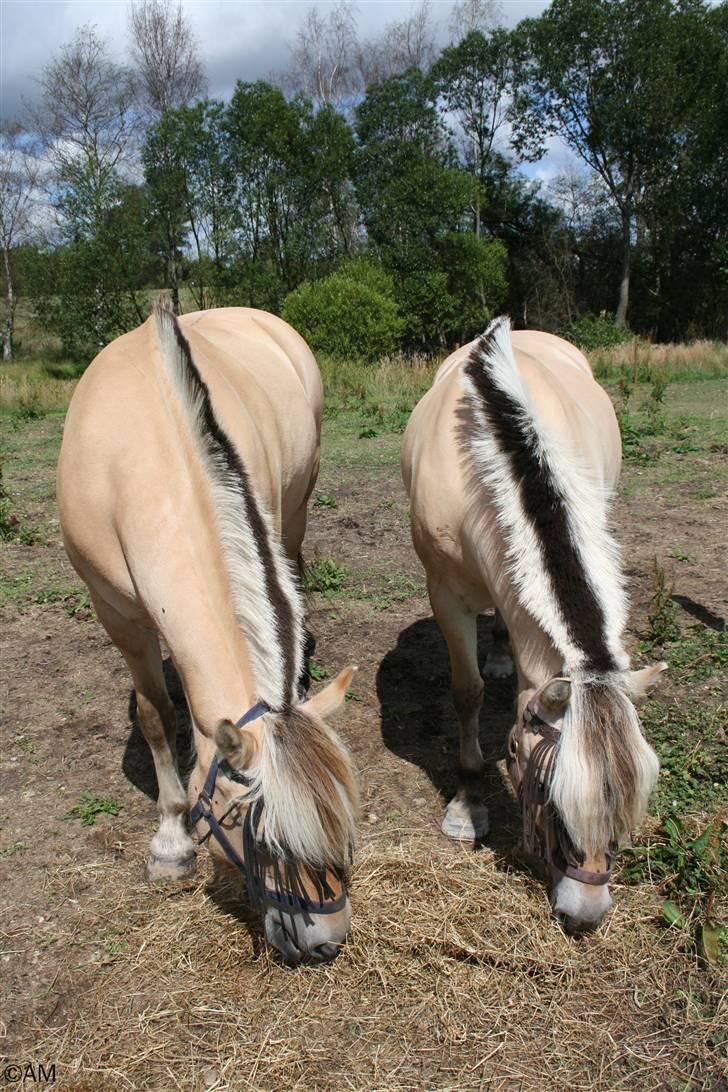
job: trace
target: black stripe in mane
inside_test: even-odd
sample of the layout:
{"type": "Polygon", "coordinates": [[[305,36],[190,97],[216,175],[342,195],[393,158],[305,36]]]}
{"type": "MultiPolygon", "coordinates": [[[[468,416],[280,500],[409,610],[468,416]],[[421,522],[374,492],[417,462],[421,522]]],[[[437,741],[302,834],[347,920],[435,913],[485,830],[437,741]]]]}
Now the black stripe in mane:
{"type": "Polygon", "coordinates": [[[605,613],[587,577],[570,535],[567,508],[547,464],[539,455],[538,439],[522,407],[494,382],[489,362],[495,349],[496,329],[482,335],[463,368],[478,394],[480,406],[503,454],[507,457],[522,503],[525,514],[535,531],[549,578],[573,643],[585,653],[588,667],[597,672],[615,671],[618,666],[607,645],[605,613]]]}
{"type": "Polygon", "coordinates": [[[279,581],[266,527],[253,492],[245,465],[230,439],[216,418],[208,388],[194,362],[189,344],[182,331],[176,317],[169,311],[167,315],[172,324],[178,346],[183,355],[190,380],[201,400],[204,426],[208,441],[216,452],[222,457],[226,469],[238,484],[241,498],[262,564],[265,576],[266,592],[274,612],[284,665],[283,691],[286,701],[294,701],[296,683],[295,670],[296,628],[292,607],[279,581]]]}

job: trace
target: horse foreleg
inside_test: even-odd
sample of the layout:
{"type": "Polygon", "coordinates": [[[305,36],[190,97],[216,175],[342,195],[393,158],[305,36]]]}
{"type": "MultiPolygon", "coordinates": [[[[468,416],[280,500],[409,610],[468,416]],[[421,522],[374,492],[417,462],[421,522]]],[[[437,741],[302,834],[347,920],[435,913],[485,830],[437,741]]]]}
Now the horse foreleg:
{"type": "Polygon", "coordinates": [[[91,596],[99,619],[125,658],[133,679],[136,695],[138,723],[152,753],[158,784],[159,827],[151,842],[151,855],[146,868],[150,879],[176,880],[186,877],[196,869],[193,844],[186,827],[187,797],[179,776],[176,759],[176,714],[165,685],[158,638],[155,634],[126,619],[104,601],[91,596]]]}
{"type": "Polygon", "coordinates": [[[479,671],[477,657],[477,615],[467,610],[458,598],[440,584],[427,583],[433,612],[448,645],[451,667],[451,687],[459,725],[459,782],[456,794],[448,804],[442,824],[442,831],[450,837],[468,841],[479,840],[487,834],[489,828],[487,807],[483,804],[481,779],[484,764],[479,741],[479,716],[482,705],[484,685],[479,671]]]}
{"type": "Polygon", "coordinates": [[[492,678],[496,679],[509,677],[513,673],[514,665],[512,657],[508,631],[500,613],[496,609],[492,635],[492,648],[488,654],[482,673],[484,678],[492,678]]]}

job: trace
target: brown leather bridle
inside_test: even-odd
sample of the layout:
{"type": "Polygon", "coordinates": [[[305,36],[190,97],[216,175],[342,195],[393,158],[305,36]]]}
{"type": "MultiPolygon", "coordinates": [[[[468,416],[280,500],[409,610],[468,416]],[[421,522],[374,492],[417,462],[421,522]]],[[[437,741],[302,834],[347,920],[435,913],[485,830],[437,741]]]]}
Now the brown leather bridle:
{"type": "Polygon", "coordinates": [[[516,725],[510,735],[507,759],[507,768],[521,804],[523,823],[523,841],[526,852],[544,859],[568,877],[582,883],[595,886],[608,884],[611,874],[612,852],[606,853],[607,869],[604,873],[586,870],[577,859],[578,855],[550,798],[550,790],[556,758],[556,749],[561,733],[559,728],[545,721],[527,707],[524,721],[516,725]],[[532,748],[524,776],[521,772],[518,759],[526,723],[533,732],[541,737],[532,748]],[[539,807],[543,815],[542,830],[538,828],[537,820],[539,807]]]}

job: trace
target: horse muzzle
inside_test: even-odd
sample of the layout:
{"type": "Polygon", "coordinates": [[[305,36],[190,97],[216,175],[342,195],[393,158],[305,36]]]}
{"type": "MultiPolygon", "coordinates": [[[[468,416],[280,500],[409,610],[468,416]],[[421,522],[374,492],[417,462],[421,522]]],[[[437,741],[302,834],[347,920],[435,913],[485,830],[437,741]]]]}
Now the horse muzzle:
{"type": "Polygon", "coordinates": [[[274,907],[270,907],[265,911],[264,924],[266,939],[282,956],[291,965],[306,963],[314,964],[332,961],[337,957],[350,932],[352,916],[350,903],[347,897],[342,908],[335,913],[317,914],[308,912],[304,913],[282,914],[274,907]]]}

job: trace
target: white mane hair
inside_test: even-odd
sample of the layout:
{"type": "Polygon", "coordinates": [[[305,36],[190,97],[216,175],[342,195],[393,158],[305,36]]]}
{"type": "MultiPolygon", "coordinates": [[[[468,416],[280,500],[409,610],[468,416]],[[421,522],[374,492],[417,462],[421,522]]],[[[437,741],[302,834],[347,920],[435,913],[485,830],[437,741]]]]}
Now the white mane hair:
{"type": "Polygon", "coordinates": [[[550,790],[550,798],[559,814],[574,845],[583,852],[600,852],[613,843],[619,843],[638,825],[646,812],[649,797],[655,786],[659,770],[659,759],[644,737],[636,709],[624,691],[621,676],[612,680],[572,679],[571,697],[564,716],[550,790]]]}
{"type": "Polygon", "coordinates": [[[578,610],[580,605],[561,602],[544,559],[549,544],[539,534],[539,526],[525,509],[521,485],[513,466],[513,451],[506,450],[486,414],[482,395],[473,379],[476,368],[482,370],[493,390],[501,392],[513,413],[519,441],[530,446],[532,454],[561,500],[568,529],[568,547],[573,551],[604,616],[604,640],[617,668],[625,669],[629,663],[622,642],[628,606],[617,546],[607,526],[611,493],[595,482],[588,468],[580,465],[565,443],[542,420],[521,377],[513,354],[510,320],[506,317],[495,318],[482,337],[473,343],[467,368],[462,371],[462,385],[476,427],[467,430],[467,442],[475,476],[490,492],[507,546],[507,560],[518,600],[543,629],[562,656],[567,674],[586,666],[586,652],[575,641],[569,627],[569,609],[578,610]]]}
{"type": "Polygon", "coordinates": [[[262,798],[265,805],[263,837],[268,848],[276,855],[286,859],[294,859],[317,869],[329,867],[347,870],[355,843],[358,797],[351,759],[347,749],[325,722],[305,709],[289,707],[280,713],[271,713],[264,718],[265,729],[261,735],[260,761],[246,800],[252,802],[262,798]]]}
{"type": "Polygon", "coordinates": [[[474,344],[461,376],[470,419],[460,433],[480,497],[484,489],[491,500],[506,546],[506,560],[517,600],[538,623],[562,658],[564,674],[571,679],[571,698],[564,715],[551,786],[551,798],[576,848],[600,852],[635,826],[643,814],[658,774],[659,762],[643,735],[638,715],[625,690],[629,660],[621,640],[627,617],[627,600],[616,543],[608,528],[610,494],[596,482],[589,468],[580,464],[563,440],[541,420],[514,358],[509,319],[499,317],[474,344]]]}
{"type": "Polygon", "coordinates": [[[241,458],[215,417],[208,389],[198,371],[176,317],[163,301],[155,306],[156,335],[164,367],[180,405],[209,484],[225,565],[229,578],[235,615],[245,637],[259,697],[274,708],[292,700],[303,663],[303,606],[297,579],[264,507],[248,475],[241,458]]]}

